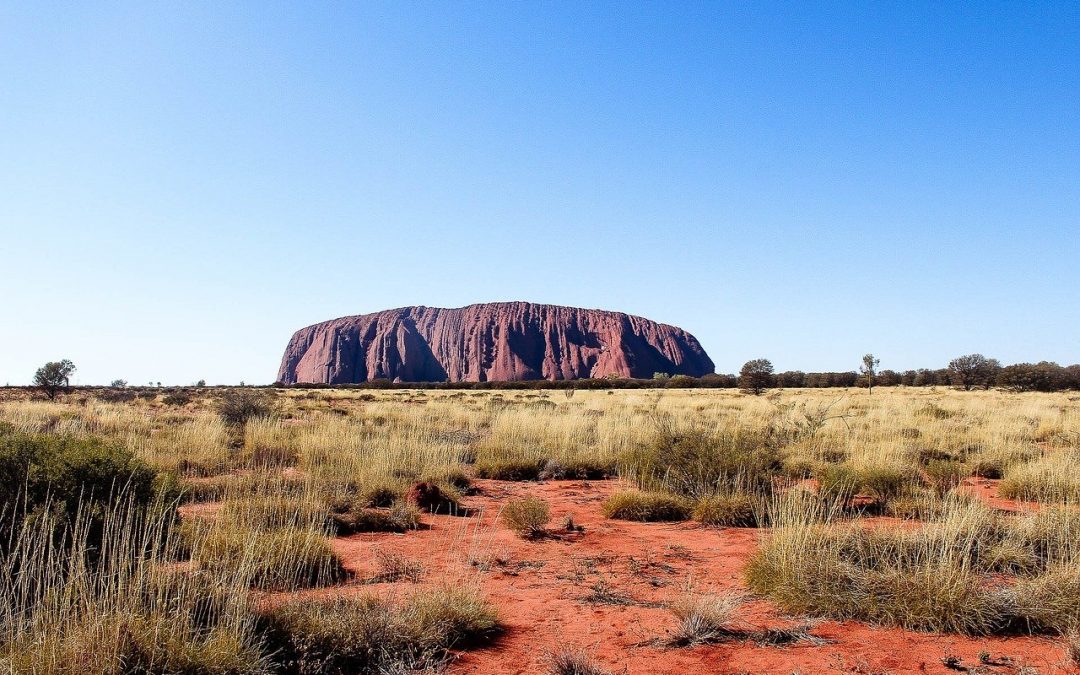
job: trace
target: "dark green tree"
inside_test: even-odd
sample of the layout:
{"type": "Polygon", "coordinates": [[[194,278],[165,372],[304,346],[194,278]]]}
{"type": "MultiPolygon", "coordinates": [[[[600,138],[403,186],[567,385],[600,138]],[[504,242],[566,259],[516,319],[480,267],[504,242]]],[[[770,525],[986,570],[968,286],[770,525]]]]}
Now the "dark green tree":
{"type": "Polygon", "coordinates": [[[745,363],[740,371],[739,380],[739,387],[743,392],[758,395],[762,394],[765,390],[773,386],[773,366],[769,360],[762,358],[751,360],[745,363]]]}
{"type": "Polygon", "coordinates": [[[70,383],[70,378],[77,368],[68,358],[57,362],[49,362],[37,370],[33,379],[33,384],[41,389],[50,400],[54,399],[56,395],[67,388],[70,383]]]}
{"type": "Polygon", "coordinates": [[[951,380],[954,385],[963,387],[967,391],[976,386],[981,386],[988,389],[994,382],[1001,370],[1001,365],[996,359],[988,358],[980,354],[977,353],[958,357],[952,360],[948,365],[951,380]]]}

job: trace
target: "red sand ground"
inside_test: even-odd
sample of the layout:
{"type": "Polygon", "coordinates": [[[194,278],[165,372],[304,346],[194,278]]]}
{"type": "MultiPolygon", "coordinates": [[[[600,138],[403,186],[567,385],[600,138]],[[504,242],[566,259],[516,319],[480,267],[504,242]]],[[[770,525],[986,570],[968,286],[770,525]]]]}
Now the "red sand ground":
{"type": "MultiPolygon", "coordinates": [[[[545,673],[550,653],[562,644],[582,647],[615,673],[639,674],[740,673],[950,673],[940,660],[947,654],[957,655],[970,673],[1070,673],[1061,645],[1047,637],[969,638],[872,627],[856,622],[818,622],[809,630],[825,644],[805,642],[784,646],[766,646],[747,640],[690,648],[665,646],[676,621],[660,604],[679,597],[690,584],[697,591],[745,591],[740,572],[759,541],[757,529],[706,529],[692,523],[652,524],[606,520],[599,511],[603,499],[620,487],[616,481],[523,483],[478,480],[479,494],[465,500],[477,513],[470,517],[424,516],[428,528],[406,534],[361,534],[335,540],[335,548],[358,577],[341,592],[407,591],[411,583],[363,583],[378,573],[374,554],[381,549],[425,564],[425,584],[450,578],[457,583],[475,583],[499,609],[506,631],[489,647],[461,652],[451,673],[492,675],[545,673]],[[498,521],[499,509],[508,499],[537,496],[551,504],[553,529],[558,529],[567,515],[586,528],[584,533],[536,540],[522,540],[498,521]],[[979,664],[979,652],[989,652],[991,665],[979,664]]],[[[785,616],[767,601],[753,600],[746,605],[746,630],[799,626],[807,621],[785,616]]]]}

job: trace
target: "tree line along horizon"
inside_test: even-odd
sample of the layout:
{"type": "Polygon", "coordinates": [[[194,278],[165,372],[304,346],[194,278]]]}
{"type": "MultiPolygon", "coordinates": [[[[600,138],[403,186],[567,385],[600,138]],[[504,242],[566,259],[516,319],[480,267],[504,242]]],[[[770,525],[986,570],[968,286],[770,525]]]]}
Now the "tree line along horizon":
{"type": "MultiPolygon", "coordinates": [[[[977,353],[956,357],[944,368],[933,369],[923,368],[900,371],[879,368],[880,360],[868,352],[857,370],[825,372],[807,372],[796,370],[777,372],[767,358],[751,359],[744,364],[738,374],[708,374],[698,377],[657,372],[650,378],[627,378],[615,375],[567,380],[534,380],[455,382],[401,382],[378,378],[359,383],[300,383],[287,385],[278,381],[268,385],[248,385],[241,381],[238,386],[311,389],[318,388],[389,389],[393,388],[470,389],[635,389],[658,388],[737,388],[747,393],[760,394],[775,388],[839,388],[862,387],[872,393],[874,387],[908,387],[951,386],[966,390],[998,388],[1015,392],[1080,390],[1080,364],[1062,366],[1055,362],[1021,363],[1004,366],[996,359],[977,353]]],[[[69,380],[76,370],[75,364],[67,359],[47,363],[35,372],[31,387],[39,390],[49,399],[72,388],[69,380]]],[[[203,388],[207,386],[204,379],[189,385],[170,385],[163,388],[161,382],[151,382],[144,388],[167,389],[203,388]]],[[[129,382],[118,378],[106,386],[82,385],[80,389],[129,389],[129,382]]]]}

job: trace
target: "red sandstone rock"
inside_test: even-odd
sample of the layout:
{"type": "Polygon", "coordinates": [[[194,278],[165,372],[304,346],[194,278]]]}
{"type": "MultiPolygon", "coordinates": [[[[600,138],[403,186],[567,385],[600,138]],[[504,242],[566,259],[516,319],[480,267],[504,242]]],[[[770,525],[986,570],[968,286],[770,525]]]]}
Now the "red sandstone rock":
{"type": "Polygon", "coordinates": [[[698,376],[714,372],[714,364],[691,334],[681,329],[623,313],[520,302],[475,304],[457,309],[409,307],[325,321],[297,331],[288,343],[277,378],[283,383],[356,383],[382,378],[409,382],[530,380],[537,379],[560,380],[614,375],[647,379],[657,372],[698,376]]]}

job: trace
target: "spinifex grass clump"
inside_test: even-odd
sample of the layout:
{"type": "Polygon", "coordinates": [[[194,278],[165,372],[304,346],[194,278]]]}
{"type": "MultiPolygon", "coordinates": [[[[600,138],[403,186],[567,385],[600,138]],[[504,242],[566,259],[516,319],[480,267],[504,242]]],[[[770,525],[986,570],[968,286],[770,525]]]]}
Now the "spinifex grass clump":
{"type": "Polygon", "coordinates": [[[758,525],[759,519],[758,515],[763,507],[762,502],[749,493],[737,491],[733,491],[726,494],[718,494],[701,499],[695,504],[693,518],[704,525],[734,527],[754,527],[758,525]]]}
{"type": "Polygon", "coordinates": [[[504,508],[501,517],[504,523],[510,528],[524,537],[539,537],[545,535],[545,528],[551,517],[549,505],[542,499],[532,497],[510,501],[504,508]]]}
{"type": "Polygon", "coordinates": [[[243,570],[252,586],[265,589],[284,590],[329,584],[344,577],[344,570],[328,539],[332,528],[328,505],[310,484],[306,491],[294,494],[275,494],[274,488],[280,480],[267,476],[263,490],[251,494],[249,486],[234,494],[227,494],[221,507],[212,518],[195,521],[189,543],[192,560],[199,569],[212,571],[243,570]]]}
{"type": "Polygon", "coordinates": [[[712,495],[719,491],[736,490],[767,494],[773,490],[774,479],[782,470],[781,458],[763,430],[754,430],[738,423],[712,429],[706,429],[666,415],[654,415],[652,419],[653,430],[647,441],[624,455],[620,468],[623,475],[634,480],[645,490],[661,490],[691,499],[696,499],[712,495]]]}
{"type": "Polygon", "coordinates": [[[412,595],[398,600],[370,595],[336,596],[330,599],[292,601],[273,608],[265,618],[272,645],[282,650],[282,660],[294,664],[298,672],[306,674],[389,673],[421,671],[428,672],[442,667],[448,648],[485,638],[497,630],[497,612],[473,590],[465,588],[434,588],[417,591],[412,595]]]}
{"type": "Polygon", "coordinates": [[[81,675],[85,673],[262,673],[271,666],[256,630],[243,570],[211,575],[184,573],[174,565],[179,553],[170,520],[140,507],[122,494],[96,517],[101,537],[89,540],[91,521],[83,510],[61,546],[48,535],[49,528],[25,527],[16,536],[9,552],[0,558],[0,663],[6,663],[13,672],[49,675],[81,675]]]}
{"type": "Polygon", "coordinates": [[[742,598],[734,594],[697,594],[689,593],[671,604],[669,609],[679,622],[678,626],[672,638],[673,643],[683,646],[691,646],[718,641],[738,634],[738,627],[740,623],[739,610],[743,603],[742,598]]]}
{"type": "Polygon", "coordinates": [[[866,527],[859,523],[822,522],[819,514],[791,514],[781,521],[745,569],[751,589],[771,598],[787,611],[861,620],[919,630],[981,634],[1017,631],[1065,631],[1080,618],[1080,575],[1074,572],[1078,557],[1074,537],[1080,534],[1080,517],[1069,510],[1050,510],[1010,520],[970,501],[956,500],[948,503],[939,516],[920,528],[908,529],[866,527]],[[1016,574],[1015,578],[1002,580],[1002,574],[1016,574]]]}
{"type": "Polygon", "coordinates": [[[1043,502],[1061,502],[1080,503],[1080,478],[1076,469],[1080,464],[1080,451],[1060,450],[1048,456],[1028,464],[1016,464],[1007,469],[999,488],[1001,495],[1007,498],[1043,502]]]}
{"type": "Polygon", "coordinates": [[[637,491],[623,491],[610,496],[602,505],[602,513],[609,518],[623,520],[651,522],[664,521],[679,521],[689,519],[693,507],[687,500],[664,493],[637,491]]]}

